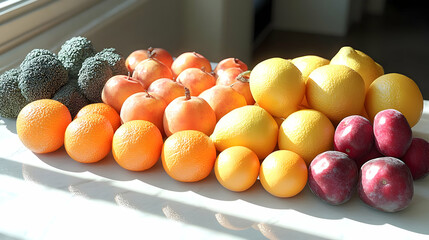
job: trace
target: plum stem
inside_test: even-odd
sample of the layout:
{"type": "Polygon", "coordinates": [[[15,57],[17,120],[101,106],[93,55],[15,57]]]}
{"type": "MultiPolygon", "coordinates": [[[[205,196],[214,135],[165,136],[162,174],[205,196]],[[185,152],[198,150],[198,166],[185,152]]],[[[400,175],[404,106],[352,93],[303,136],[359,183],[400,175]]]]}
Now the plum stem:
{"type": "Polygon", "coordinates": [[[148,58],[153,58],[156,54],[156,52],[154,52],[154,48],[150,47],[147,49],[148,53],[148,58]]]}
{"type": "Polygon", "coordinates": [[[240,81],[244,83],[248,83],[249,81],[251,70],[247,70],[249,71],[245,71],[239,74],[236,78],[236,80],[240,81]]]}
{"type": "Polygon", "coordinates": [[[189,88],[185,87],[184,86],[185,94],[185,100],[190,100],[191,98],[191,96],[189,88]]]}
{"type": "Polygon", "coordinates": [[[145,89],[146,97],[147,98],[155,98],[147,91],[149,90],[145,89]]]}

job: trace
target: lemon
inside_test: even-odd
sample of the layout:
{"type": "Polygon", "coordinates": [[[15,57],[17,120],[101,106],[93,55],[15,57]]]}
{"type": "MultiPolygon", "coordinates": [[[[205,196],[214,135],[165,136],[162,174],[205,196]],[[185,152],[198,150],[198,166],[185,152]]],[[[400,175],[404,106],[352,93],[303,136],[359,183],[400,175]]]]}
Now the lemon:
{"type": "Polygon", "coordinates": [[[370,57],[366,54],[361,51],[356,50],[349,46],[343,46],[338,52],[335,56],[331,59],[330,64],[343,65],[347,66],[351,68],[360,74],[363,79],[365,83],[365,90],[367,90],[372,82],[378,77],[384,74],[383,68],[370,57]]]}
{"type": "Polygon", "coordinates": [[[279,130],[278,143],[279,149],[288,150],[295,152],[303,158],[308,166],[314,158],[314,157],[323,152],[332,149],[335,129],[329,119],[321,112],[311,109],[304,109],[293,113],[285,119],[281,125],[279,130]]]}
{"type": "Polygon", "coordinates": [[[342,65],[325,65],[314,70],[310,75],[308,79],[306,93],[307,101],[310,107],[323,113],[335,124],[337,124],[344,118],[348,116],[361,113],[364,107],[365,95],[365,87],[361,76],[357,72],[346,66],[342,65]]]}
{"type": "Polygon", "coordinates": [[[406,117],[411,128],[420,120],[422,114],[424,102],[422,94],[417,84],[413,80],[406,76],[398,73],[390,73],[381,76],[374,81],[370,86],[367,93],[365,101],[365,108],[369,118],[372,122],[377,113],[382,110],[393,108],[399,111],[406,117]]]}
{"type": "Polygon", "coordinates": [[[249,80],[250,90],[257,104],[268,111],[272,115],[278,117],[286,117],[297,109],[303,98],[305,93],[305,84],[300,71],[290,60],[279,58],[270,58],[259,63],[252,69],[249,80]]]}
{"type": "MultiPolygon", "coordinates": [[[[307,56],[303,56],[292,59],[292,63],[301,71],[303,78],[304,82],[307,83],[307,80],[312,71],[322,66],[327,65],[331,62],[330,61],[322,57],[314,55],[305,55],[307,56]]],[[[301,103],[301,106],[308,107],[309,107],[308,103],[306,99],[305,95],[301,103]]]]}
{"type": "Polygon", "coordinates": [[[303,190],[308,180],[308,170],[305,161],[297,154],[291,151],[285,150],[279,150],[272,153],[265,158],[261,165],[259,175],[261,184],[266,191],[275,196],[280,197],[293,197],[303,190]]]}
{"type": "Polygon", "coordinates": [[[301,71],[304,81],[306,82],[308,77],[312,71],[319,67],[330,64],[330,61],[322,57],[314,55],[304,55],[306,56],[302,56],[292,59],[292,63],[301,71]]]}
{"type": "Polygon", "coordinates": [[[230,147],[237,146],[244,146],[255,152],[259,159],[263,159],[274,150],[277,142],[278,130],[277,124],[273,117],[265,110],[258,106],[248,105],[233,110],[222,117],[216,125],[214,131],[211,136],[211,138],[214,143],[217,150],[221,152],[230,147]]]}
{"type": "Polygon", "coordinates": [[[220,184],[229,190],[239,192],[244,191],[250,188],[256,181],[259,174],[260,163],[257,155],[253,151],[248,148],[241,146],[233,146],[221,152],[218,156],[215,163],[214,168],[215,175],[220,184]]]}

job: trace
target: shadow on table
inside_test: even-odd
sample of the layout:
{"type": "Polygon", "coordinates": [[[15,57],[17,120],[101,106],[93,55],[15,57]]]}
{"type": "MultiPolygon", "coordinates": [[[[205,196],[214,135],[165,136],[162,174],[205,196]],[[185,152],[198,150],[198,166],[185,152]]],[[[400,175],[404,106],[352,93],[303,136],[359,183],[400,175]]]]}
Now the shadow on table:
{"type": "Polygon", "coordinates": [[[213,199],[228,201],[242,200],[255,205],[266,207],[272,209],[291,209],[308,215],[326,219],[349,219],[360,222],[376,225],[390,224],[400,228],[419,233],[425,234],[429,234],[429,229],[424,224],[429,214],[429,208],[426,203],[429,199],[429,177],[415,182],[416,191],[413,200],[408,208],[402,211],[395,213],[385,213],[371,208],[364,204],[355,193],[349,202],[339,206],[331,206],[316,198],[306,185],[303,191],[296,196],[291,198],[279,198],[271,195],[263,189],[258,180],[248,191],[238,193],[230,191],[222,187],[217,181],[213,173],[212,173],[205,179],[197,183],[184,183],[173,180],[166,174],[162,167],[161,161],[158,161],[156,165],[150,169],[143,172],[134,172],[128,171],[120,167],[115,161],[111,155],[99,162],[94,164],[84,164],[76,162],[67,156],[64,149],[61,149],[53,154],[41,154],[37,155],[42,161],[56,168],[67,171],[78,172],[87,171],[111,180],[125,181],[134,180],[138,180],[142,182],[165,190],[177,192],[183,192],[192,191],[200,195],[213,199]]]}
{"type": "Polygon", "coordinates": [[[17,133],[16,126],[16,119],[8,118],[6,118],[0,117],[0,125],[5,125],[7,129],[11,132],[16,134],[17,133]]]}
{"type": "MultiPolygon", "coordinates": [[[[157,196],[122,188],[114,185],[111,180],[100,181],[96,181],[69,175],[47,169],[25,164],[21,164],[7,159],[0,159],[3,167],[0,171],[0,175],[9,173],[3,169],[12,169],[16,170],[22,167],[22,178],[29,183],[64,191],[76,196],[88,199],[101,200],[115,204],[121,207],[132,209],[148,214],[164,217],[173,221],[201,227],[213,231],[243,238],[244,239],[261,239],[265,237],[269,239],[325,239],[317,236],[267,223],[257,223],[243,218],[230,215],[225,213],[217,212],[201,207],[157,196]]],[[[21,178],[16,173],[13,177],[21,178]]]]}

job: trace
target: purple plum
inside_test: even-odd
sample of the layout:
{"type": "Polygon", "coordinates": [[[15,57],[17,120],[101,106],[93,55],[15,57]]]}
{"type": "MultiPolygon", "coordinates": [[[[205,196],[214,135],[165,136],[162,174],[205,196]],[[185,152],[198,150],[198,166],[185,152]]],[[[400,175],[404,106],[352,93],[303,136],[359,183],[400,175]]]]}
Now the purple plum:
{"type": "Polygon", "coordinates": [[[400,158],[404,156],[410,145],[412,140],[412,131],[405,116],[400,112],[394,109],[386,109],[378,112],[374,118],[374,122],[373,126],[376,146],[379,152],[386,156],[400,158]]]}
{"type": "Polygon", "coordinates": [[[370,151],[372,147],[374,142],[373,129],[371,122],[367,119],[361,116],[357,115],[353,115],[345,118],[339,123],[335,131],[334,140],[334,146],[335,150],[343,152],[347,154],[350,158],[355,159],[359,158],[366,154],[370,151]]]}
{"type": "Polygon", "coordinates": [[[311,190],[315,195],[324,201],[332,205],[337,205],[345,203],[349,200],[356,189],[358,178],[358,169],[355,161],[349,158],[347,154],[337,151],[326,151],[316,156],[310,164],[309,169],[308,183],[311,190]]]}
{"type": "Polygon", "coordinates": [[[386,212],[396,212],[404,209],[409,206],[414,194],[413,178],[409,169],[405,163],[399,159],[392,157],[380,157],[367,162],[361,167],[358,184],[358,193],[361,200],[368,205],[376,209],[386,212]]]}
{"type": "Polygon", "coordinates": [[[408,150],[402,158],[402,159],[410,170],[414,180],[422,178],[428,174],[429,170],[429,144],[426,140],[419,138],[413,138],[410,146],[408,150]]]}

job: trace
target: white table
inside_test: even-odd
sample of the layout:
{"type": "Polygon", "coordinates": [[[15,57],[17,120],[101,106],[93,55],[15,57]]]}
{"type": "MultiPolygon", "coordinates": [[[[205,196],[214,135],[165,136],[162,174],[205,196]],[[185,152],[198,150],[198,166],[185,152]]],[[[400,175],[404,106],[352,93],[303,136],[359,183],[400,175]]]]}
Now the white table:
{"type": "MultiPolygon", "coordinates": [[[[385,213],[369,208],[356,195],[346,204],[339,206],[331,206],[316,198],[307,187],[298,196],[288,199],[273,197],[264,190],[259,182],[246,192],[236,193],[224,189],[217,181],[213,174],[201,182],[193,183],[180,183],[170,178],[164,171],[159,161],[153,168],[144,172],[131,172],[121,168],[110,155],[98,163],[92,164],[81,164],[68,157],[63,148],[51,154],[35,154],[25,148],[16,136],[15,120],[0,118],[0,239],[173,239],[429,239],[429,177],[415,182],[415,194],[410,206],[399,213],[385,213]]],[[[425,110],[421,121],[413,129],[414,135],[429,140],[429,102],[425,100],[425,110]]]]}

